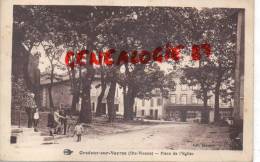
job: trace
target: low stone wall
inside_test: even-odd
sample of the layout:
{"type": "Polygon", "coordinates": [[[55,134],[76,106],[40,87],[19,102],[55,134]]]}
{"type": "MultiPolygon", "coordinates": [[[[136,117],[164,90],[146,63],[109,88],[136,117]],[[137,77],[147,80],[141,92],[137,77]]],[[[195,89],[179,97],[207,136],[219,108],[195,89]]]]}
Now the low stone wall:
{"type": "MultiPolygon", "coordinates": [[[[11,118],[11,125],[19,125],[19,119],[20,121],[20,125],[23,127],[27,127],[27,124],[28,120],[27,115],[25,111],[13,110],[12,109],[11,118]]],[[[40,115],[39,122],[39,128],[47,128],[48,114],[50,112],[40,112],[39,115],[40,115]]]]}

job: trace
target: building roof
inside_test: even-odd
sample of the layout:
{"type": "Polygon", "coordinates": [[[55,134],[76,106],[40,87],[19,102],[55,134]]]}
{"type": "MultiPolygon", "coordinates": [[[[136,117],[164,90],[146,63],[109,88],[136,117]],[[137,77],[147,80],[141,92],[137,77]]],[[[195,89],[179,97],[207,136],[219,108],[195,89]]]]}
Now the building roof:
{"type": "MultiPolygon", "coordinates": [[[[57,77],[55,77],[53,82],[54,84],[63,82],[68,81],[70,80],[70,76],[67,74],[61,74],[57,77]]],[[[41,74],[40,81],[40,85],[46,85],[50,84],[50,75],[46,73],[42,73],[44,74],[41,74]]],[[[100,78],[100,76],[99,75],[95,75],[95,78],[93,79],[99,80],[100,78]]],[[[76,79],[77,78],[80,76],[76,75],[76,79]]]]}
{"type": "MultiPolygon", "coordinates": [[[[49,74],[44,73],[44,74],[41,75],[40,80],[40,85],[43,85],[50,84],[50,78],[49,74]]],[[[64,81],[68,81],[70,79],[69,76],[70,75],[61,75],[60,74],[59,79],[55,77],[53,82],[56,83],[64,81]]]]}

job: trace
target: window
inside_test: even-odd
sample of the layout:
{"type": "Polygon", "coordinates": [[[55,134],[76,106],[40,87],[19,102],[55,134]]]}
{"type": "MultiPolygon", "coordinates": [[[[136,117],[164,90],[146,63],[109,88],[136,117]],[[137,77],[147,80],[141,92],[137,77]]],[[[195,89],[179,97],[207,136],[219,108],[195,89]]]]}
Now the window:
{"type": "Polygon", "coordinates": [[[161,106],[162,105],[162,101],[161,98],[158,98],[157,101],[157,106],[161,106]]]}
{"type": "Polygon", "coordinates": [[[187,96],[188,95],[185,94],[181,95],[181,104],[187,104],[187,96]]]}
{"type": "Polygon", "coordinates": [[[141,116],[145,116],[145,110],[141,110],[141,116]]]}
{"type": "Polygon", "coordinates": [[[93,101],[92,106],[92,110],[94,113],[95,109],[95,103],[93,101]]]}
{"type": "Polygon", "coordinates": [[[149,106],[153,107],[154,105],[154,101],[152,97],[151,101],[151,105],[149,106]]]}
{"type": "Polygon", "coordinates": [[[150,116],[153,116],[153,109],[150,109],[150,116]]]}
{"type": "Polygon", "coordinates": [[[155,109],[155,119],[158,119],[158,109],[155,109]]]}
{"type": "Polygon", "coordinates": [[[187,85],[186,84],[182,84],[181,86],[181,90],[186,91],[187,89],[187,85]]]}
{"type": "Polygon", "coordinates": [[[192,95],[191,98],[192,104],[197,104],[198,102],[196,96],[197,95],[192,95]]]}
{"type": "Polygon", "coordinates": [[[176,95],[174,94],[173,93],[170,97],[170,102],[172,103],[176,103],[176,95]]]}
{"type": "Polygon", "coordinates": [[[46,97],[47,99],[46,89],[44,87],[42,93],[43,93],[42,96],[42,106],[45,107],[46,107],[46,99],[47,101],[46,97]]]}
{"type": "Polygon", "coordinates": [[[142,103],[143,108],[145,105],[145,100],[143,98],[142,103]]]}
{"type": "Polygon", "coordinates": [[[115,104],[114,107],[115,105],[115,111],[118,112],[119,110],[119,104],[115,104]]]}

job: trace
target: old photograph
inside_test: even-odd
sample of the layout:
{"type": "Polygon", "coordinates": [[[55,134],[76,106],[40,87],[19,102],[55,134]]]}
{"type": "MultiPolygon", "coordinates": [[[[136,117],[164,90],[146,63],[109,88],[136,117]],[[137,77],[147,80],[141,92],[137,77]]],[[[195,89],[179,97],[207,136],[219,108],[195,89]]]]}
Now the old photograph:
{"type": "Polygon", "coordinates": [[[82,5],[22,5],[14,4],[12,8],[12,28],[11,81],[10,146],[19,152],[31,149],[53,150],[59,149],[61,155],[68,156],[82,154],[87,161],[90,156],[130,156],[140,155],[145,156],[173,156],[181,153],[175,151],[182,150],[185,156],[194,154],[184,150],[205,151],[234,151],[238,153],[244,151],[244,127],[245,119],[244,115],[245,34],[245,8],[150,6],[82,5]],[[78,153],[75,149],[82,149],[78,153]]]}

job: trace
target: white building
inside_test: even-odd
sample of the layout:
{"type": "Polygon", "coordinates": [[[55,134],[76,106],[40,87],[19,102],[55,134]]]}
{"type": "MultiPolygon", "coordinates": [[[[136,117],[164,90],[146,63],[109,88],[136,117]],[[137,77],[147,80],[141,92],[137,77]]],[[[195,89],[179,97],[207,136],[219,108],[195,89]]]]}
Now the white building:
{"type": "MultiPolygon", "coordinates": [[[[190,86],[180,84],[179,78],[175,78],[176,87],[174,91],[171,91],[167,98],[162,96],[160,90],[154,90],[155,97],[148,100],[140,99],[136,99],[135,106],[136,112],[136,116],[139,117],[151,119],[158,119],[173,120],[182,121],[182,112],[186,116],[184,120],[201,120],[201,112],[205,110],[203,104],[202,100],[197,98],[195,92],[193,92],[199,88],[199,86],[188,87],[190,86]]],[[[220,99],[220,113],[222,118],[226,117],[231,116],[232,112],[232,103],[229,104],[225,103],[220,99]]],[[[214,94],[210,93],[211,97],[208,101],[209,120],[211,123],[214,119],[214,94]]]]}
{"type": "MultiPolygon", "coordinates": [[[[153,92],[154,96],[149,99],[141,99],[137,98],[135,99],[134,110],[136,117],[138,117],[158,120],[156,119],[173,120],[179,121],[200,120],[201,118],[201,112],[205,110],[202,100],[198,99],[194,91],[200,87],[196,86],[190,87],[189,86],[180,84],[179,78],[175,78],[176,87],[175,90],[170,92],[168,97],[163,97],[159,89],[154,89],[153,92]]],[[[71,108],[72,100],[70,81],[67,76],[61,81],[55,81],[52,88],[52,96],[55,107],[60,108],[60,107],[71,108]]],[[[100,78],[95,78],[92,83],[91,88],[91,108],[93,113],[96,112],[97,99],[101,91],[100,78]]],[[[43,109],[48,110],[50,106],[49,105],[48,87],[50,86],[49,80],[42,78],[41,81],[41,104],[43,109]]],[[[124,115],[123,89],[117,84],[116,88],[115,99],[115,107],[117,115],[124,115]]],[[[222,117],[226,117],[231,116],[232,112],[232,103],[230,104],[223,103],[220,98],[220,113],[222,117]]],[[[209,121],[213,121],[214,111],[214,94],[210,94],[212,95],[208,102],[208,106],[207,111],[209,111],[209,121]]],[[[109,87],[108,83],[102,103],[102,110],[103,114],[108,114],[107,107],[106,98],[108,93],[109,87]]],[[[77,110],[80,110],[80,101],[77,105],[77,110]]]]}
{"type": "MultiPolygon", "coordinates": [[[[59,108],[61,107],[66,108],[71,108],[72,101],[71,84],[70,80],[69,80],[68,76],[66,76],[61,80],[63,81],[55,81],[52,87],[52,97],[53,99],[54,107],[59,108]]],[[[41,79],[41,90],[40,94],[41,98],[41,108],[44,110],[48,110],[50,109],[49,100],[48,89],[50,85],[50,83],[49,79],[45,79],[43,76],[41,79]]],[[[100,80],[99,78],[95,78],[92,82],[91,87],[91,106],[92,112],[96,112],[97,99],[101,91],[100,80]]],[[[119,88],[119,85],[117,85],[116,88],[115,98],[115,102],[116,114],[124,115],[123,114],[123,104],[122,89],[119,88]]],[[[103,114],[107,114],[107,106],[106,99],[109,89],[109,85],[108,83],[102,103],[102,110],[103,114]]],[[[79,112],[81,105],[80,107],[81,102],[79,101],[77,105],[77,109],[79,112]]]]}

